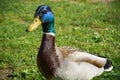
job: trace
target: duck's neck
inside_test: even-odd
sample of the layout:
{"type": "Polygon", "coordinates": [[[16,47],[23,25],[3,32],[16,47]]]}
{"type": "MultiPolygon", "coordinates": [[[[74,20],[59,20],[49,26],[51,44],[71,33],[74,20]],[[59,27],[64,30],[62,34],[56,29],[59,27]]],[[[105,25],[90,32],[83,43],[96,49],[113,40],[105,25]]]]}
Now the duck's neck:
{"type": "Polygon", "coordinates": [[[51,33],[55,34],[54,25],[54,21],[51,23],[46,23],[42,24],[42,28],[44,33],[51,33]]]}

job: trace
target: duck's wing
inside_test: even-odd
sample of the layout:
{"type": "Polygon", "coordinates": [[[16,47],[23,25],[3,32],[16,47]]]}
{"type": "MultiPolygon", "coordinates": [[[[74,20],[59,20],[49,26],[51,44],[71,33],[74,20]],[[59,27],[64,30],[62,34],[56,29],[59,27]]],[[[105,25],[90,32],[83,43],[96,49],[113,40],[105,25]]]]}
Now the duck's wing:
{"type": "MultiPolygon", "coordinates": [[[[107,58],[100,57],[86,52],[83,52],[75,48],[65,47],[59,47],[59,49],[62,55],[63,59],[65,58],[69,58],[71,60],[79,63],[80,62],[86,62],[94,65],[99,68],[100,68],[104,67],[105,69],[105,66],[108,64],[109,60],[108,62],[107,58]]],[[[110,66],[112,65],[110,64],[109,64],[110,66]]]]}

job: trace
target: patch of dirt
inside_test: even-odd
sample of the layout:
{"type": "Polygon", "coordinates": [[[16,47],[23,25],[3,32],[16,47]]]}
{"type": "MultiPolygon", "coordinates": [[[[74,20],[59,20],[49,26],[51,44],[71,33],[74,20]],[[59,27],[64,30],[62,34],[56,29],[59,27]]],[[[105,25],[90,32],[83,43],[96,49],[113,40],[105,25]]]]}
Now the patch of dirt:
{"type": "Polygon", "coordinates": [[[49,0],[55,2],[59,2],[63,0],[49,0]]]}
{"type": "Polygon", "coordinates": [[[90,1],[94,3],[99,2],[103,2],[105,4],[109,4],[107,3],[114,1],[112,0],[92,0],[90,1]]]}
{"type": "Polygon", "coordinates": [[[13,72],[13,69],[12,68],[8,68],[6,69],[0,69],[0,80],[4,80],[8,78],[9,74],[13,72]]]}
{"type": "Polygon", "coordinates": [[[99,32],[103,30],[105,30],[105,28],[102,28],[96,25],[92,25],[91,27],[97,31],[99,32]]]}
{"type": "Polygon", "coordinates": [[[19,19],[19,22],[21,23],[25,23],[27,22],[23,19],[19,19]]]}
{"type": "MultiPolygon", "coordinates": [[[[96,3],[97,2],[101,2],[105,4],[109,4],[107,3],[111,2],[115,0],[91,0],[88,2],[96,3]]],[[[82,1],[80,2],[79,0],[79,2],[75,0],[70,0],[71,3],[79,4],[83,2],[82,1]]]]}

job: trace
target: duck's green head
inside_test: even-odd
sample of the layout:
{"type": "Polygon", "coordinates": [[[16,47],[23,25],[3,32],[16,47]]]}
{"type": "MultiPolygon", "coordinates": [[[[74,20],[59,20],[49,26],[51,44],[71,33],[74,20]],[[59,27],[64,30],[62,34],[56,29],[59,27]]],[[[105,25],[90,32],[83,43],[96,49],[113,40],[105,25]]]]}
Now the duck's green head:
{"type": "Polygon", "coordinates": [[[54,16],[49,6],[45,5],[43,5],[39,6],[36,10],[36,11],[34,15],[35,18],[32,24],[29,26],[28,27],[26,30],[28,32],[35,30],[38,26],[42,24],[43,33],[44,32],[50,32],[55,33],[54,28],[54,16]]]}

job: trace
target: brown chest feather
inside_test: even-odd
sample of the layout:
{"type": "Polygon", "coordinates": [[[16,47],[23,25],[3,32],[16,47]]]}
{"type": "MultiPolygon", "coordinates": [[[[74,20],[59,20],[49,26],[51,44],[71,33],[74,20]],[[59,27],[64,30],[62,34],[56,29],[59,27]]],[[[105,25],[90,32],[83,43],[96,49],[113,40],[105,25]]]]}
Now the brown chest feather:
{"type": "Polygon", "coordinates": [[[38,54],[37,62],[39,70],[43,73],[42,74],[48,78],[49,78],[53,75],[56,70],[60,65],[60,61],[59,61],[57,53],[56,55],[55,42],[55,37],[51,35],[45,34],[44,34],[42,38],[42,40],[40,48],[38,54]]]}

